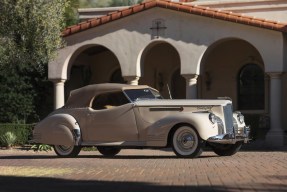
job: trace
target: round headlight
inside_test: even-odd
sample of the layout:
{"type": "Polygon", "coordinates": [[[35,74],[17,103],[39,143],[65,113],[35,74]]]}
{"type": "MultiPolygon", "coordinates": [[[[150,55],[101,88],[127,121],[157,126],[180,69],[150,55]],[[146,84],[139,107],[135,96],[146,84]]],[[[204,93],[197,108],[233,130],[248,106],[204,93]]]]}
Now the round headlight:
{"type": "Polygon", "coordinates": [[[244,123],[244,116],[242,114],[238,114],[237,117],[238,120],[241,124],[244,123]]]}
{"type": "Polygon", "coordinates": [[[209,114],[209,119],[211,122],[211,123],[215,124],[216,122],[216,116],[212,113],[209,114]]]}

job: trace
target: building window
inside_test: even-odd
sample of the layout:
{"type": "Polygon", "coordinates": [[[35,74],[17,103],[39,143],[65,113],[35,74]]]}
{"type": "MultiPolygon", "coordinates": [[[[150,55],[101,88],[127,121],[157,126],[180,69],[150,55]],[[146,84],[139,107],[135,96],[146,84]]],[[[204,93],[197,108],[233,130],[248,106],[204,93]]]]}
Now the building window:
{"type": "Polygon", "coordinates": [[[264,110],[265,98],[264,94],[265,90],[264,81],[264,72],[258,65],[254,64],[246,64],[240,71],[238,78],[238,106],[239,110],[264,110]]]}

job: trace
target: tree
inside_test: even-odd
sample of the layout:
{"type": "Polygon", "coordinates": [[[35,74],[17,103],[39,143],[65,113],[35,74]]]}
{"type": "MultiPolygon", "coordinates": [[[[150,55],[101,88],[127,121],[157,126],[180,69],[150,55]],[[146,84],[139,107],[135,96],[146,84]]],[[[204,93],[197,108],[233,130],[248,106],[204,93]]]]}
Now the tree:
{"type": "Polygon", "coordinates": [[[139,3],[140,3],[144,0],[68,0],[69,4],[70,5],[66,7],[65,14],[65,22],[66,26],[70,26],[78,23],[79,20],[78,15],[77,9],[82,8],[102,7],[120,6],[124,6],[133,5],[139,3]]]}
{"type": "MultiPolygon", "coordinates": [[[[60,35],[64,25],[64,14],[67,4],[65,0],[22,0],[0,0],[0,36],[2,39],[1,43],[2,49],[6,50],[9,53],[7,57],[9,61],[9,64],[26,65],[36,65],[40,68],[52,58],[55,56],[56,50],[63,45],[60,35]]],[[[0,57],[0,62],[3,66],[7,60],[3,62],[0,57]]]]}
{"type": "Polygon", "coordinates": [[[64,22],[66,27],[69,26],[79,23],[77,22],[79,21],[77,9],[80,7],[80,0],[68,0],[68,4],[69,3],[65,10],[65,22],[64,22]]]}
{"type": "Polygon", "coordinates": [[[136,4],[142,2],[142,0],[111,0],[110,6],[127,6],[136,4]]]}
{"type": "Polygon", "coordinates": [[[124,6],[133,5],[141,2],[144,0],[79,0],[79,7],[83,8],[98,7],[109,7],[120,6],[124,6]]]}
{"type": "Polygon", "coordinates": [[[35,88],[35,84],[39,83],[38,86],[46,79],[47,63],[56,55],[56,50],[63,46],[62,39],[60,35],[63,28],[65,20],[64,13],[68,5],[66,0],[1,0],[0,3],[0,87],[0,122],[13,122],[21,120],[22,122],[31,119],[35,120],[36,114],[36,108],[40,93],[35,88]]]}

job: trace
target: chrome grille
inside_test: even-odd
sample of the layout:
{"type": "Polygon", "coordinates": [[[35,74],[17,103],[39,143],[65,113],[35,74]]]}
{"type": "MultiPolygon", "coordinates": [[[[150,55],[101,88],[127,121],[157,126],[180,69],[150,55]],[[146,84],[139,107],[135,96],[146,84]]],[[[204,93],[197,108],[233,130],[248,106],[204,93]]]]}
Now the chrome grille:
{"type": "Polygon", "coordinates": [[[227,104],[227,105],[223,107],[224,111],[224,116],[226,128],[226,133],[232,133],[234,132],[233,127],[233,117],[232,106],[231,104],[227,104]]]}
{"type": "Polygon", "coordinates": [[[238,124],[235,118],[233,116],[233,124],[235,133],[238,134],[239,132],[238,124]]]}
{"type": "Polygon", "coordinates": [[[216,122],[217,120],[218,128],[218,134],[221,135],[219,134],[224,134],[224,125],[222,120],[217,116],[215,116],[216,122]]]}

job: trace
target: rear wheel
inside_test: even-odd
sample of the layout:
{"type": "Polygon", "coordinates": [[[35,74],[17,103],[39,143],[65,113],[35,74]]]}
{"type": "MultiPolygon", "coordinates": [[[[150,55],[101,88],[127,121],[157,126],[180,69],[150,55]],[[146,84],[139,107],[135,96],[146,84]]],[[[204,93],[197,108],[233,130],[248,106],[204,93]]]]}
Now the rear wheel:
{"type": "Polygon", "coordinates": [[[75,157],[80,153],[81,149],[81,147],[80,146],[76,146],[72,145],[73,146],[58,145],[54,145],[53,147],[56,154],[60,157],[75,157]]]}
{"type": "Polygon", "coordinates": [[[242,143],[240,142],[238,142],[234,144],[212,144],[211,147],[214,152],[218,155],[221,156],[229,156],[233,155],[239,151],[242,145],[242,143]]]}
{"type": "Polygon", "coordinates": [[[194,158],[199,156],[202,152],[202,140],[198,134],[196,130],[188,126],[184,126],[177,128],[172,137],[172,147],[174,152],[178,157],[189,158],[194,158]]]}
{"type": "Polygon", "coordinates": [[[103,155],[108,157],[112,157],[116,155],[120,152],[121,149],[115,147],[99,146],[97,148],[99,152],[103,155]]]}

